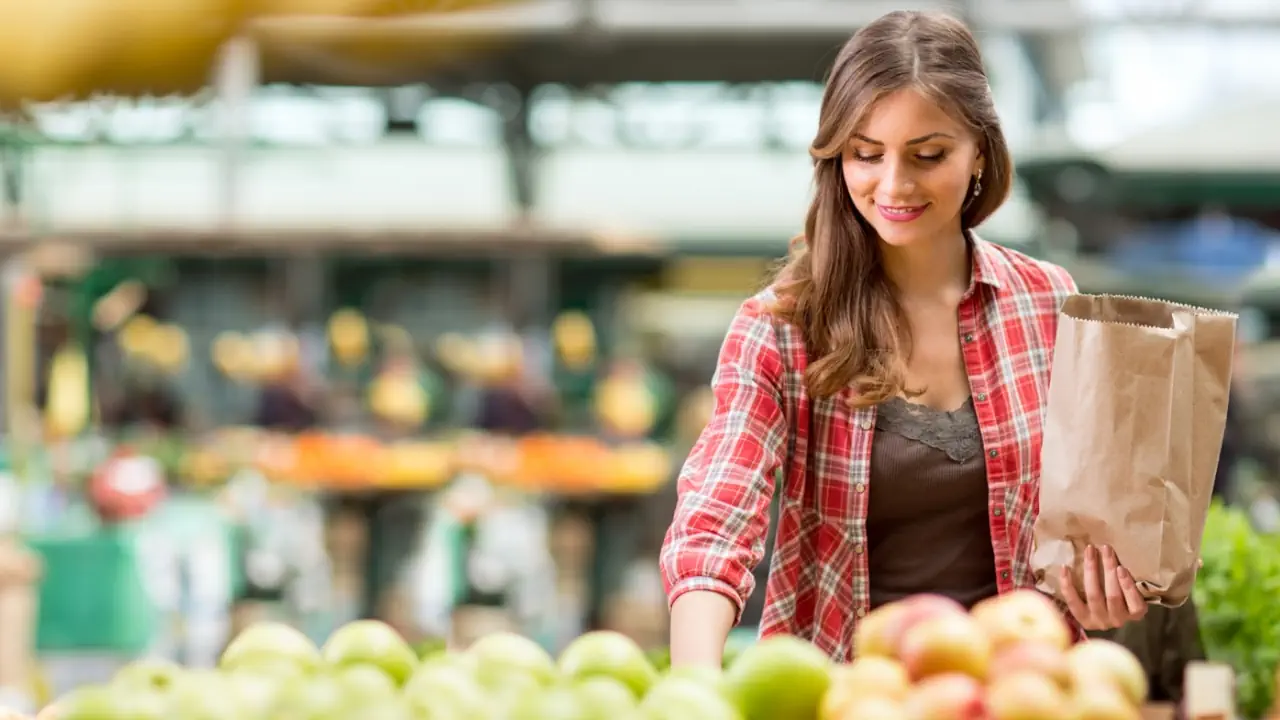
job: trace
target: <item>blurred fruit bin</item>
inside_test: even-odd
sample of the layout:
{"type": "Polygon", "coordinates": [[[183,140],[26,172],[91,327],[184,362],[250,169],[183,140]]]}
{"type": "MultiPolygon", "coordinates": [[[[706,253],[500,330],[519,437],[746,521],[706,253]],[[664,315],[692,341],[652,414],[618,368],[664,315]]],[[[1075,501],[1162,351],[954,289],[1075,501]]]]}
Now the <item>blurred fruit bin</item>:
{"type": "Polygon", "coordinates": [[[273,481],[331,491],[379,489],[434,489],[445,484],[462,471],[482,474],[498,485],[533,492],[561,494],[649,494],[669,482],[674,470],[672,453],[660,444],[644,441],[612,445],[591,437],[550,434],[532,435],[516,440],[478,433],[455,439],[416,439],[384,443],[368,436],[315,433],[295,436],[263,435],[255,455],[255,466],[273,481]]]}
{"type": "Polygon", "coordinates": [[[445,484],[454,475],[455,461],[455,445],[446,441],[433,441],[413,440],[392,443],[382,448],[378,456],[374,484],[379,487],[417,489],[434,488],[445,484]]]}
{"type": "Polygon", "coordinates": [[[278,435],[262,438],[254,465],[268,477],[279,482],[329,490],[357,490],[383,488],[408,489],[427,489],[437,487],[448,481],[454,474],[454,444],[448,441],[408,440],[384,443],[375,438],[356,434],[335,434],[315,432],[300,434],[294,437],[278,435]]]}
{"type": "Polygon", "coordinates": [[[652,492],[667,483],[672,475],[672,455],[664,446],[650,442],[633,442],[612,446],[596,438],[554,435],[541,435],[522,439],[516,443],[514,469],[508,479],[511,484],[527,489],[564,494],[591,493],[618,494],[643,494],[652,492]]]}

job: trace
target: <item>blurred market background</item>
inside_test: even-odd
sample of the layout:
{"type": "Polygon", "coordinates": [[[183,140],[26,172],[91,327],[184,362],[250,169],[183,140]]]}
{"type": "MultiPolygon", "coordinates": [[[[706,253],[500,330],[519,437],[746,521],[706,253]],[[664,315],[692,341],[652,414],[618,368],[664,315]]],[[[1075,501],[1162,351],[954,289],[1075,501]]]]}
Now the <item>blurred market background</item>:
{"type": "MultiPolygon", "coordinates": [[[[707,385],[722,335],[737,304],[762,283],[803,220],[821,79],[837,49],[857,27],[893,8],[951,7],[978,30],[1020,174],[1013,199],[980,230],[987,238],[1066,265],[1085,291],[1155,296],[1242,312],[1241,352],[1221,489],[1259,531],[1273,530],[1280,414],[1280,4],[1272,0],[971,0],[966,3],[863,0],[182,0],[0,0],[0,253],[3,257],[3,473],[0,498],[0,688],[40,700],[146,653],[209,666],[235,629],[259,617],[285,618],[318,639],[353,617],[382,617],[423,647],[513,627],[556,649],[587,628],[615,628],[656,649],[665,644],[666,609],[655,557],[674,503],[673,475],[709,412],[707,385]]],[[[1248,535],[1259,554],[1248,569],[1207,568],[1233,579],[1231,609],[1200,608],[1211,654],[1236,641],[1223,628],[1249,611],[1275,636],[1279,612],[1250,574],[1278,565],[1266,535],[1248,535]]]]}

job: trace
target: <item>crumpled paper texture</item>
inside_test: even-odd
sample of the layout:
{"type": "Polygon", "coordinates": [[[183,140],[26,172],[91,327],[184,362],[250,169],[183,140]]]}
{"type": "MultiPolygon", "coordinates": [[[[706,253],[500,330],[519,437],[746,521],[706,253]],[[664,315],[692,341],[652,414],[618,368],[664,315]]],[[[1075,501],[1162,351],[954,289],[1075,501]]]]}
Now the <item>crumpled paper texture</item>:
{"type": "Polygon", "coordinates": [[[1060,598],[1059,568],[1070,567],[1077,591],[1083,593],[1083,563],[1085,547],[1110,545],[1150,602],[1175,608],[1188,600],[1194,584],[1201,541],[1223,437],[1233,362],[1237,315],[1151,299],[1079,294],[1066,299],[1060,312],[1043,434],[1038,516],[1035,524],[1032,566],[1040,589],[1060,598]]]}

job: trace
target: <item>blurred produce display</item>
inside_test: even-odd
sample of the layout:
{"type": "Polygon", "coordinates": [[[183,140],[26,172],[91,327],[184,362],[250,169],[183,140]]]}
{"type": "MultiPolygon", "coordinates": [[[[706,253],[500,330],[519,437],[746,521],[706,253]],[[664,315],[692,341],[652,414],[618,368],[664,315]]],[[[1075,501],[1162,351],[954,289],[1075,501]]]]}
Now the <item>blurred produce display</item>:
{"type": "Polygon", "coordinates": [[[321,647],[287,625],[267,621],[249,626],[227,645],[216,670],[189,670],[168,662],[140,661],[122,668],[110,683],[80,688],[61,698],[40,717],[55,720],[231,718],[249,720],[286,717],[307,720],[357,716],[382,720],[445,718],[467,720],[897,720],[905,718],[989,718],[993,720],[1052,720],[1056,718],[1138,719],[1147,693],[1146,679],[1136,658],[1121,646],[1100,639],[1072,645],[1065,622],[1054,604],[1035,591],[1020,591],[986,601],[971,612],[938,596],[917,596],[880,608],[867,618],[860,639],[864,650],[852,664],[832,664],[823,651],[794,636],[775,636],[747,646],[726,661],[724,670],[704,667],[659,668],[634,640],[610,630],[579,635],[555,657],[534,641],[518,634],[496,631],[457,651],[428,642],[416,650],[387,623],[358,620],[335,630],[321,647]]]}
{"type": "MultiPolygon", "coordinates": [[[[354,492],[384,490],[429,490],[443,486],[463,471],[480,473],[496,486],[528,492],[570,495],[651,493],[671,480],[675,461],[671,451],[659,443],[644,441],[607,443],[597,438],[547,433],[517,438],[463,431],[446,437],[390,440],[361,434],[314,431],[296,434],[279,433],[246,426],[217,429],[204,437],[189,437],[181,434],[120,443],[119,452],[88,469],[94,493],[113,491],[99,488],[116,469],[133,474],[133,464],[119,464],[136,452],[155,464],[160,487],[170,482],[189,491],[219,488],[244,469],[255,470],[274,483],[299,489],[329,492],[354,492]]],[[[128,487],[141,486],[140,481],[129,479],[128,487]]]]}
{"type": "MultiPolygon", "coordinates": [[[[426,489],[441,486],[459,471],[478,471],[497,485],[529,491],[561,493],[649,493],[670,479],[673,460],[669,452],[656,443],[640,442],[609,445],[595,438],[553,434],[533,435],[518,439],[468,432],[451,439],[383,441],[367,436],[314,432],[291,436],[272,433],[257,433],[246,427],[239,432],[253,433],[251,465],[274,481],[327,490],[353,490],[383,488],[426,489]]],[[[229,458],[214,461],[216,442],[196,451],[207,467],[225,472],[235,468],[229,458]]],[[[211,479],[204,477],[194,481],[207,485],[211,479]]]]}

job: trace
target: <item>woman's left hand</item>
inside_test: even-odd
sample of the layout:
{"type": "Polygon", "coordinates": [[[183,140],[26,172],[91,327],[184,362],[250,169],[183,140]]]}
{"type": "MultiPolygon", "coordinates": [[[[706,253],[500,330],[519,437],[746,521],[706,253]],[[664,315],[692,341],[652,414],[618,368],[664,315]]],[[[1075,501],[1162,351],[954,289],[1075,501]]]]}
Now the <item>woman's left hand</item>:
{"type": "Polygon", "coordinates": [[[1085,597],[1081,598],[1073,583],[1069,570],[1065,567],[1060,570],[1059,584],[1068,608],[1085,630],[1104,630],[1116,628],[1145,616],[1148,606],[1130,573],[1120,565],[1113,549],[1109,547],[1100,549],[1091,545],[1086,548],[1083,566],[1085,597]]]}

